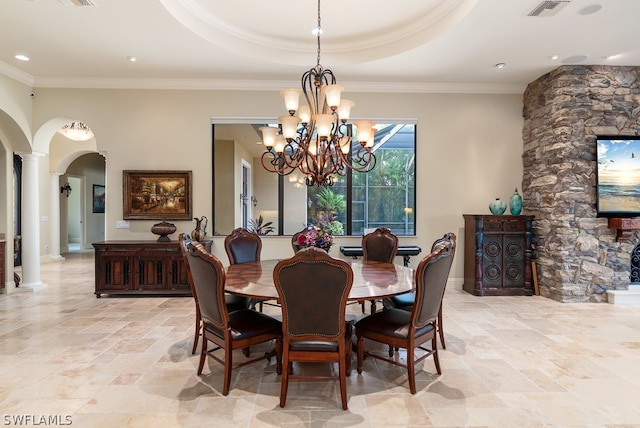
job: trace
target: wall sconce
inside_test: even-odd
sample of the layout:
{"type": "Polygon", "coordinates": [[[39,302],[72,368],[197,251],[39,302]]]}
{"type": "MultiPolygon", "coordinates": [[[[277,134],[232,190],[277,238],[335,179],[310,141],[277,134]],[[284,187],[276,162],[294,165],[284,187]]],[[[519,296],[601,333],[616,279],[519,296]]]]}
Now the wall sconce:
{"type": "MultiPolygon", "coordinates": [[[[252,196],[249,198],[251,202],[253,207],[256,207],[258,202],[258,200],[256,196],[252,196]]],[[[242,193],[240,195],[240,199],[242,202],[246,202],[248,198],[248,197],[246,194],[242,193]]]]}
{"type": "Polygon", "coordinates": [[[68,198],[72,190],[71,186],[70,186],[69,182],[66,182],[61,188],[61,193],[66,194],[64,195],[68,198]]]}

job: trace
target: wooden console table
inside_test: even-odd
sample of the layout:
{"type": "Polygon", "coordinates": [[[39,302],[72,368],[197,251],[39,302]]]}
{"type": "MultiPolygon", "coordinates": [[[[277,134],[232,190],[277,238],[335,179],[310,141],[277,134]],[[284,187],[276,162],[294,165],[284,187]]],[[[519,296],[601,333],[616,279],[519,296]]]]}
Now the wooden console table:
{"type": "Polygon", "coordinates": [[[172,242],[142,241],[103,241],[93,243],[95,250],[95,293],[98,298],[103,294],[156,294],[190,296],[191,292],[188,280],[186,267],[178,241],[172,242]]]}

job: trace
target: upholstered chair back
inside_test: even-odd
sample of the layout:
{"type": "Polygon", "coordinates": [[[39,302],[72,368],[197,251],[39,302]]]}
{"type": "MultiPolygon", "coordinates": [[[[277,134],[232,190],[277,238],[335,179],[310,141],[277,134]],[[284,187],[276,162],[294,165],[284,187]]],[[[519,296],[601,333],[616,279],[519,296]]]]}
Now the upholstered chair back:
{"type": "Polygon", "coordinates": [[[393,263],[398,249],[398,239],[388,228],[377,228],[374,232],[364,235],[362,241],[363,256],[364,260],[377,261],[391,263],[393,263]]]}
{"type": "Polygon", "coordinates": [[[257,261],[261,260],[260,259],[262,244],[260,236],[243,228],[237,228],[231,232],[231,234],[226,237],[224,243],[225,248],[230,264],[236,264],[257,261]]]}
{"type": "Polygon", "coordinates": [[[222,330],[227,326],[229,321],[226,307],[224,290],[225,276],[223,265],[219,259],[206,251],[202,245],[194,241],[188,244],[187,258],[195,290],[198,297],[198,302],[202,318],[209,324],[218,329],[222,330]]]}
{"type": "Polygon", "coordinates": [[[431,322],[437,318],[452,264],[456,243],[456,236],[452,232],[448,238],[436,246],[435,250],[425,257],[417,266],[415,275],[416,287],[416,294],[414,307],[412,313],[412,323],[417,329],[431,322]]]}
{"type": "Polygon", "coordinates": [[[292,341],[301,340],[337,340],[345,335],[345,311],[347,300],[353,281],[353,273],[349,264],[341,260],[333,258],[320,248],[310,247],[299,250],[292,258],[280,261],[274,269],[274,283],[279,294],[283,313],[283,329],[285,337],[292,341]]]}

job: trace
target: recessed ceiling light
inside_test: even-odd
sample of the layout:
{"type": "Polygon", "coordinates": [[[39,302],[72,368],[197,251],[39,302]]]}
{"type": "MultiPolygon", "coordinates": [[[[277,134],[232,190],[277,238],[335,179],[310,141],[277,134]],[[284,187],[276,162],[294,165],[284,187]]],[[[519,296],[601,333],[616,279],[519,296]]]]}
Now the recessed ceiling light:
{"type": "Polygon", "coordinates": [[[598,12],[604,7],[600,4],[593,4],[580,9],[578,13],[582,15],[590,15],[598,12]]]}
{"type": "Polygon", "coordinates": [[[137,58],[134,56],[127,56],[126,59],[131,62],[136,62],[137,58]]]}
{"type": "Polygon", "coordinates": [[[29,61],[30,59],[29,57],[23,54],[18,54],[14,56],[17,60],[24,61],[29,61]]]}
{"type": "Polygon", "coordinates": [[[495,66],[496,68],[501,69],[505,67],[507,65],[504,63],[497,63],[495,66]]]}
{"type": "Polygon", "coordinates": [[[555,60],[559,59],[559,55],[555,54],[553,55],[552,55],[549,57],[553,60],[555,60]]]}
{"type": "Polygon", "coordinates": [[[613,55],[608,55],[603,58],[606,60],[612,60],[618,57],[618,54],[611,54],[613,55]]]}

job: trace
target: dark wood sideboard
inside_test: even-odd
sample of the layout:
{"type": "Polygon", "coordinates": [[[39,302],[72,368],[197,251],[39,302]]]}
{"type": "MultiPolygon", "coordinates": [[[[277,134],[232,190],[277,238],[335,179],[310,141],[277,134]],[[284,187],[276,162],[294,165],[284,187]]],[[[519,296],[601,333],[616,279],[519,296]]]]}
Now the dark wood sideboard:
{"type": "Polygon", "coordinates": [[[478,296],[512,296],[533,295],[531,260],[532,221],[534,217],[523,215],[463,215],[465,221],[464,290],[478,296]]]}
{"type": "MultiPolygon", "coordinates": [[[[188,280],[186,266],[182,256],[179,242],[135,241],[103,241],[93,243],[95,250],[95,293],[98,298],[103,294],[141,294],[146,295],[153,294],[190,296],[191,292],[188,280]]],[[[210,251],[211,241],[204,244],[210,251]]]]}

